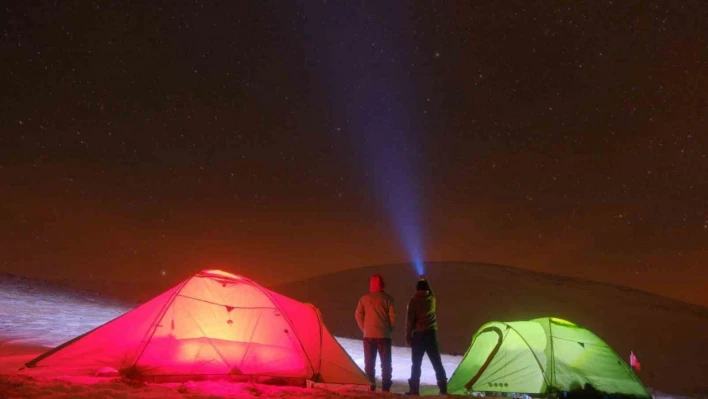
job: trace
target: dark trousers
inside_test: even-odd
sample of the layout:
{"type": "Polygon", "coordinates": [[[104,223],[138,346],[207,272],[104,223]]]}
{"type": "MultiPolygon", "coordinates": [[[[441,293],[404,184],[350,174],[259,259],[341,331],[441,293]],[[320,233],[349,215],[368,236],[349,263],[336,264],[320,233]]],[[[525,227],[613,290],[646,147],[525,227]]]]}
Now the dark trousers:
{"type": "Polygon", "coordinates": [[[437,335],[437,330],[428,330],[421,332],[414,332],[411,340],[412,356],[411,379],[416,382],[420,380],[423,355],[427,353],[435,371],[437,381],[447,381],[446,372],[442,364],[439,343],[437,335]]]}
{"type": "Polygon", "coordinates": [[[390,338],[364,338],[363,343],[364,347],[365,367],[365,371],[371,383],[371,387],[375,387],[375,378],[376,374],[375,369],[375,365],[377,354],[380,356],[380,360],[382,372],[382,390],[389,390],[392,383],[392,342],[390,338]]]}

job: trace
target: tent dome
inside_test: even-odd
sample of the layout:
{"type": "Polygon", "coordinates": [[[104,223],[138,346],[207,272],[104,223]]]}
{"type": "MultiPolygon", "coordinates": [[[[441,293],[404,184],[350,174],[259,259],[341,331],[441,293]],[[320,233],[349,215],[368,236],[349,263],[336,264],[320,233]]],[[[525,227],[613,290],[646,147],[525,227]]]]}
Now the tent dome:
{"type": "Polygon", "coordinates": [[[325,327],[318,309],[266,289],[249,279],[219,270],[204,270],[151,300],[97,328],[41,355],[25,365],[30,368],[72,374],[92,374],[106,367],[152,379],[159,377],[177,377],[192,378],[198,376],[282,377],[299,381],[340,384],[369,385],[368,379],[325,327]]]}
{"type": "Polygon", "coordinates": [[[648,393],[637,377],[622,359],[604,342],[592,332],[566,320],[550,317],[514,322],[490,322],[483,325],[473,337],[471,345],[449,382],[449,393],[463,394],[474,391],[481,392],[508,392],[534,394],[581,390],[589,385],[596,390],[610,394],[622,394],[640,397],[649,397],[648,393]]]}

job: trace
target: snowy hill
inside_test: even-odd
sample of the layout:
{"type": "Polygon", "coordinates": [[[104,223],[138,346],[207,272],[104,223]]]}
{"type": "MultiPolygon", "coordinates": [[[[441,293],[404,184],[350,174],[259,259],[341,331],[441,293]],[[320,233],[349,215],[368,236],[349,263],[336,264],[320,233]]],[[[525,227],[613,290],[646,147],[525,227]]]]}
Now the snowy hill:
{"type": "MultiPolygon", "coordinates": [[[[591,330],[608,343],[625,359],[634,350],[643,366],[640,376],[645,385],[664,391],[695,395],[708,395],[708,309],[624,287],[546,274],[505,266],[471,263],[454,263],[436,262],[427,264],[427,273],[438,299],[438,315],[442,345],[445,352],[463,354],[469,346],[472,334],[485,322],[493,320],[510,321],[552,316],[570,320],[591,330]]],[[[394,343],[402,345],[406,302],[413,292],[416,276],[408,263],[361,268],[317,277],[278,287],[278,291],[301,301],[313,303],[321,309],[325,321],[335,335],[347,337],[361,337],[353,317],[358,298],[367,291],[369,275],[380,273],[387,283],[387,291],[396,298],[400,322],[394,343]]]]}
{"type": "Polygon", "coordinates": [[[0,341],[31,346],[54,346],[100,325],[134,307],[137,304],[104,296],[93,292],[77,290],[62,284],[0,273],[0,341]]]}

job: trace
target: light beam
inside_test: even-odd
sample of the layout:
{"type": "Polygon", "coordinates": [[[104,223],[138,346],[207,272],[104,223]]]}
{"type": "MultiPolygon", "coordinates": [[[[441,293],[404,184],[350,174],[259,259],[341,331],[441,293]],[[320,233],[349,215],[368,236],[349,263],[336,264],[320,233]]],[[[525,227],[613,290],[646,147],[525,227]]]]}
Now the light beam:
{"type": "Polygon", "coordinates": [[[328,5],[332,9],[323,14],[337,16],[323,21],[312,21],[313,37],[324,37],[328,54],[328,67],[323,75],[328,78],[326,88],[334,115],[336,126],[342,126],[350,145],[357,157],[354,162],[363,164],[364,173],[373,185],[377,201],[390,218],[398,233],[399,239],[418,275],[424,274],[424,259],[419,185],[422,154],[419,141],[420,129],[415,91],[411,82],[410,70],[411,60],[407,59],[406,43],[396,43],[405,21],[405,8],[391,3],[370,6],[377,8],[374,12],[358,5],[344,2],[328,5]]]}

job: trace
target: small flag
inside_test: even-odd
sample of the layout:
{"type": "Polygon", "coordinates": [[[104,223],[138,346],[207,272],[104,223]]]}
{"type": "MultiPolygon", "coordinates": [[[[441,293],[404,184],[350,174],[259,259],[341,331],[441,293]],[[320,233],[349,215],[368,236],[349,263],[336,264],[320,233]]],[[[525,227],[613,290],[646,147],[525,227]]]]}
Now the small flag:
{"type": "Polygon", "coordinates": [[[641,370],[641,365],[640,363],[633,352],[634,351],[630,351],[630,366],[638,372],[642,371],[641,370]]]}

